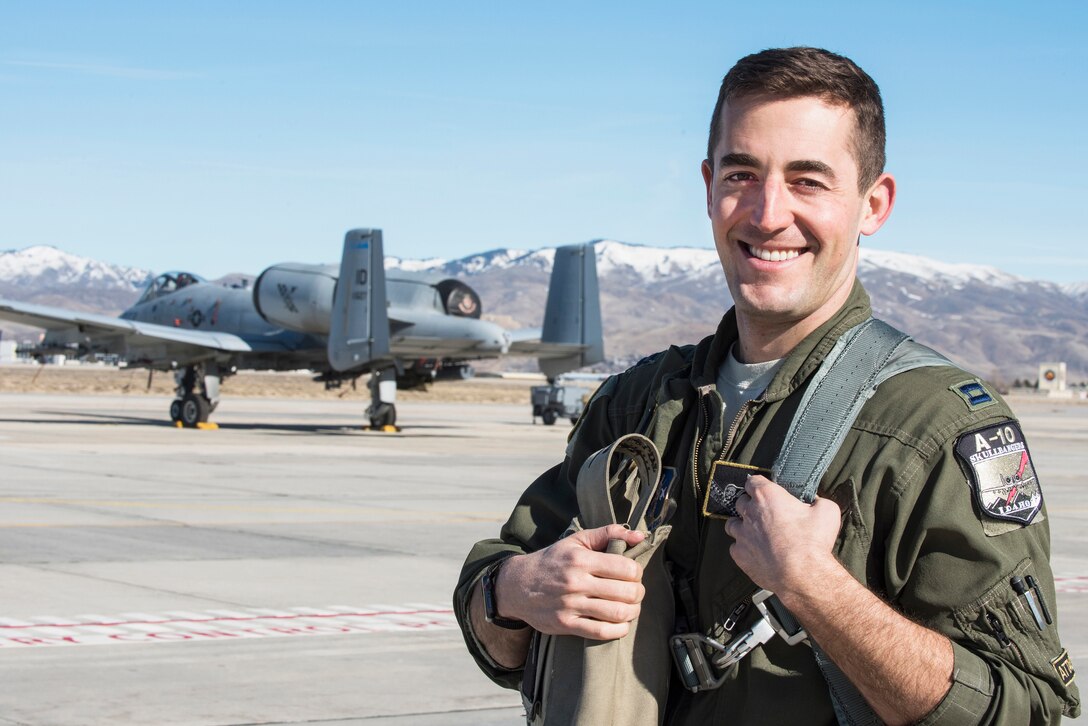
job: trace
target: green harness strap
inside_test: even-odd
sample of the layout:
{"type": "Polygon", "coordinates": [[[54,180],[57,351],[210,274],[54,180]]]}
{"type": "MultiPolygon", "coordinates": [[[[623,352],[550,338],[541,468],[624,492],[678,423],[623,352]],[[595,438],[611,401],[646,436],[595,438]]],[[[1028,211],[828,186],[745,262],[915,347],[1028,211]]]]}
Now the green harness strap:
{"type": "MultiPolygon", "coordinates": [[[[814,500],[820,481],[866,401],[873,395],[880,384],[895,375],[919,367],[954,365],[948,359],[880,320],[870,318],[843,334],[814,376],[803,397],[772,470],[774,481],[808,504],[814,500]]],[[[866,726],[882,723],[855,687],[814,641],[812,646],[816,660],[827,683],[839,724],[843,726],[866,726]]]]}

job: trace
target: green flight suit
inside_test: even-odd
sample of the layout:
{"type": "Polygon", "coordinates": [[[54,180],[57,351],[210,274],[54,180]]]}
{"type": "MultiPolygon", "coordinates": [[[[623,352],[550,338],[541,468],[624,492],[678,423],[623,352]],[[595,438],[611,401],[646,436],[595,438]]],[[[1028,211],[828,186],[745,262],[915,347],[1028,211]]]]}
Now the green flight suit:
{"type": "MultiPolygon", "coordinates": [[[[1058,638],[1055,593],[1049,562],[1050,538],[1044,505],[1027,525],[992,517],[979,505],[971,467],[954,448],[963,436],[1016,420],[1005,403],[984,388],[979,396],[971,375],[955,367],[929,367],[902,373],[883,383],[861,411],[822,480],[818,494],[835,500],[846,513],[834,553],[852,575],[910,618],[948,637],[954,643],[955,675],[950,693],[922,723],[945,724],[1000,724],[1057,723],[1062,715],[1079,715],[1079,696],[1058,638]],[[1021,598],[1010,587],[1010,578],[1031,574],[1037,581],[1056,622],[1040,632],[1021,598]]],[[[677,479],[671,490],[679,503],[665,551],[675,576],[692,583],[698,628],[722,641],[750,626],[755,608],[748,608],[741,623],[727,630],[726,619],[758,589],[730,558],[723,523],[700,514],[712,462],[722,460],[771,468],[808,381],[841,334],[872,315],[868,296],[857,282],[845,306],[791,351],[764,394],[725,421],[715,383],[719,365],[738,336],[734,311],[727,313],[714,336],[695,346],[673,347],[604,382],[572,432],[564,462],[544,473],[525,491],[497,539],[480,542],[469,553],[453,600],[469,649],[488,677],[509,688],[519,685],[523,672],[501,668],[478,646],[468,621],[467,598],[487,563],[507,555],[538,550],[558,540],[577,511],[574,483],[585,458],[627,432],[641,431],[655,441],[666,466],[677,467],[677,479]]],[[[691,695],[674,679],[668,697],[668,724],[834,724],[835,719],[826,684],[807,645],[788,646],[776,637],[736,666],[720,689],[691,695]]]]}

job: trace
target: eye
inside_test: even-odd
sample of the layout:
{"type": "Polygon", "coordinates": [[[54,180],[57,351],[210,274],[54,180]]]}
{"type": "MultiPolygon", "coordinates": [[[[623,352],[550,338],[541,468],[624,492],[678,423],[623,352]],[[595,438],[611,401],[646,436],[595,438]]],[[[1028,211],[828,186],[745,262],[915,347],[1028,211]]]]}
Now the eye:
{"type": "Polygon", "coordinates": [[[744,171],[736,171],[727,174],[723,177],[723,181],[735,183],[753,181],[756,179],[755,175],[750,172],[744,171]]]}
{"type": "Polygon", "coordinates": [[[809,178],[802,178],[793,181],[792,183],[796,186],[805,190],[818,190],[827,189],[826,185],[819,181],[809,178]]]}

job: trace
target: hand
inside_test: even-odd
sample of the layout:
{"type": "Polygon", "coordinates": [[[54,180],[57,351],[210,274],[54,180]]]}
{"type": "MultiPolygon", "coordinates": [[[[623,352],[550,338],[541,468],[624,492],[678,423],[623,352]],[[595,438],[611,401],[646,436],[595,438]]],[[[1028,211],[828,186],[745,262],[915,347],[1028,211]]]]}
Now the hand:
{"type": "Polygon", "coordinates": [[[611,640],[626,636],[632,621],[638,617],[645,589],[641,583],[642,567],[632,559],[604,552],[610,539],[623,539],[630,547],[642,541],[646,534],[615,525],[578,532],[540,551],[511,558],[501,569],[496,584],[496,598],[501,616],[523,620],[540,632],[551,634],[569,634],[596,640],[611,640]]]}
{"type": "Polygon", "coordinates": [[[737,515],[726,522],[726,531],[735,541],[729,551],[736,563],[755,583],[780,595],[801,588],[825,571],[825,567],[837,565],[831,552],[841,525],[841,513],[837,505],[830,500],[818,497],[812,504],[805,504],[777,484],[762,476],[756,475],[747,480],[744,492],[736,500],[737,515]]]}

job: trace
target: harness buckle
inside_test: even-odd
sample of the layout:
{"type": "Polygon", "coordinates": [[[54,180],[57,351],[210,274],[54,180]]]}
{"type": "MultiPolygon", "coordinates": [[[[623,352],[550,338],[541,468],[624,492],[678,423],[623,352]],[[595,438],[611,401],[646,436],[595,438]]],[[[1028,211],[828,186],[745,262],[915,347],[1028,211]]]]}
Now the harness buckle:
{"type": "Polygon", "coordinates": [[[671,651],[684,686],[693,693],[718,688],[724,683],[727,671],[746,657],[754,650],[777,635],[792,646],[806,639],[808,634],[771,591],[762,589],[753,595],[752,601],[761,616],[747,631],[737,635],[727,646],[700,633],[684,633],[675,635],[670,639],[671,651]],[[707,650],[714,651],[708,661],[707,650]],[[722,673],[721,677],[714,674],[715,669],[722,673]]]}
{"type": "Polygon", "coordinates": [[[683,633],[674,635],[670,639],[670,649],[683,685],[693,693],[715,689],[724,684],[725,676],[715,676],[704,650],[704,646],[714,650],[722,651],[726,648],[720,643],[700,633],[683,633]]]}
{"type": "Polygon", "coordinates": [[[752,602],[766,621],[770,623],[776,633],[789,645],[795,645],[808,638],[807,633],[793,615],[785,607],[772,591],[762,589],[753,595],[752,602]]]}

